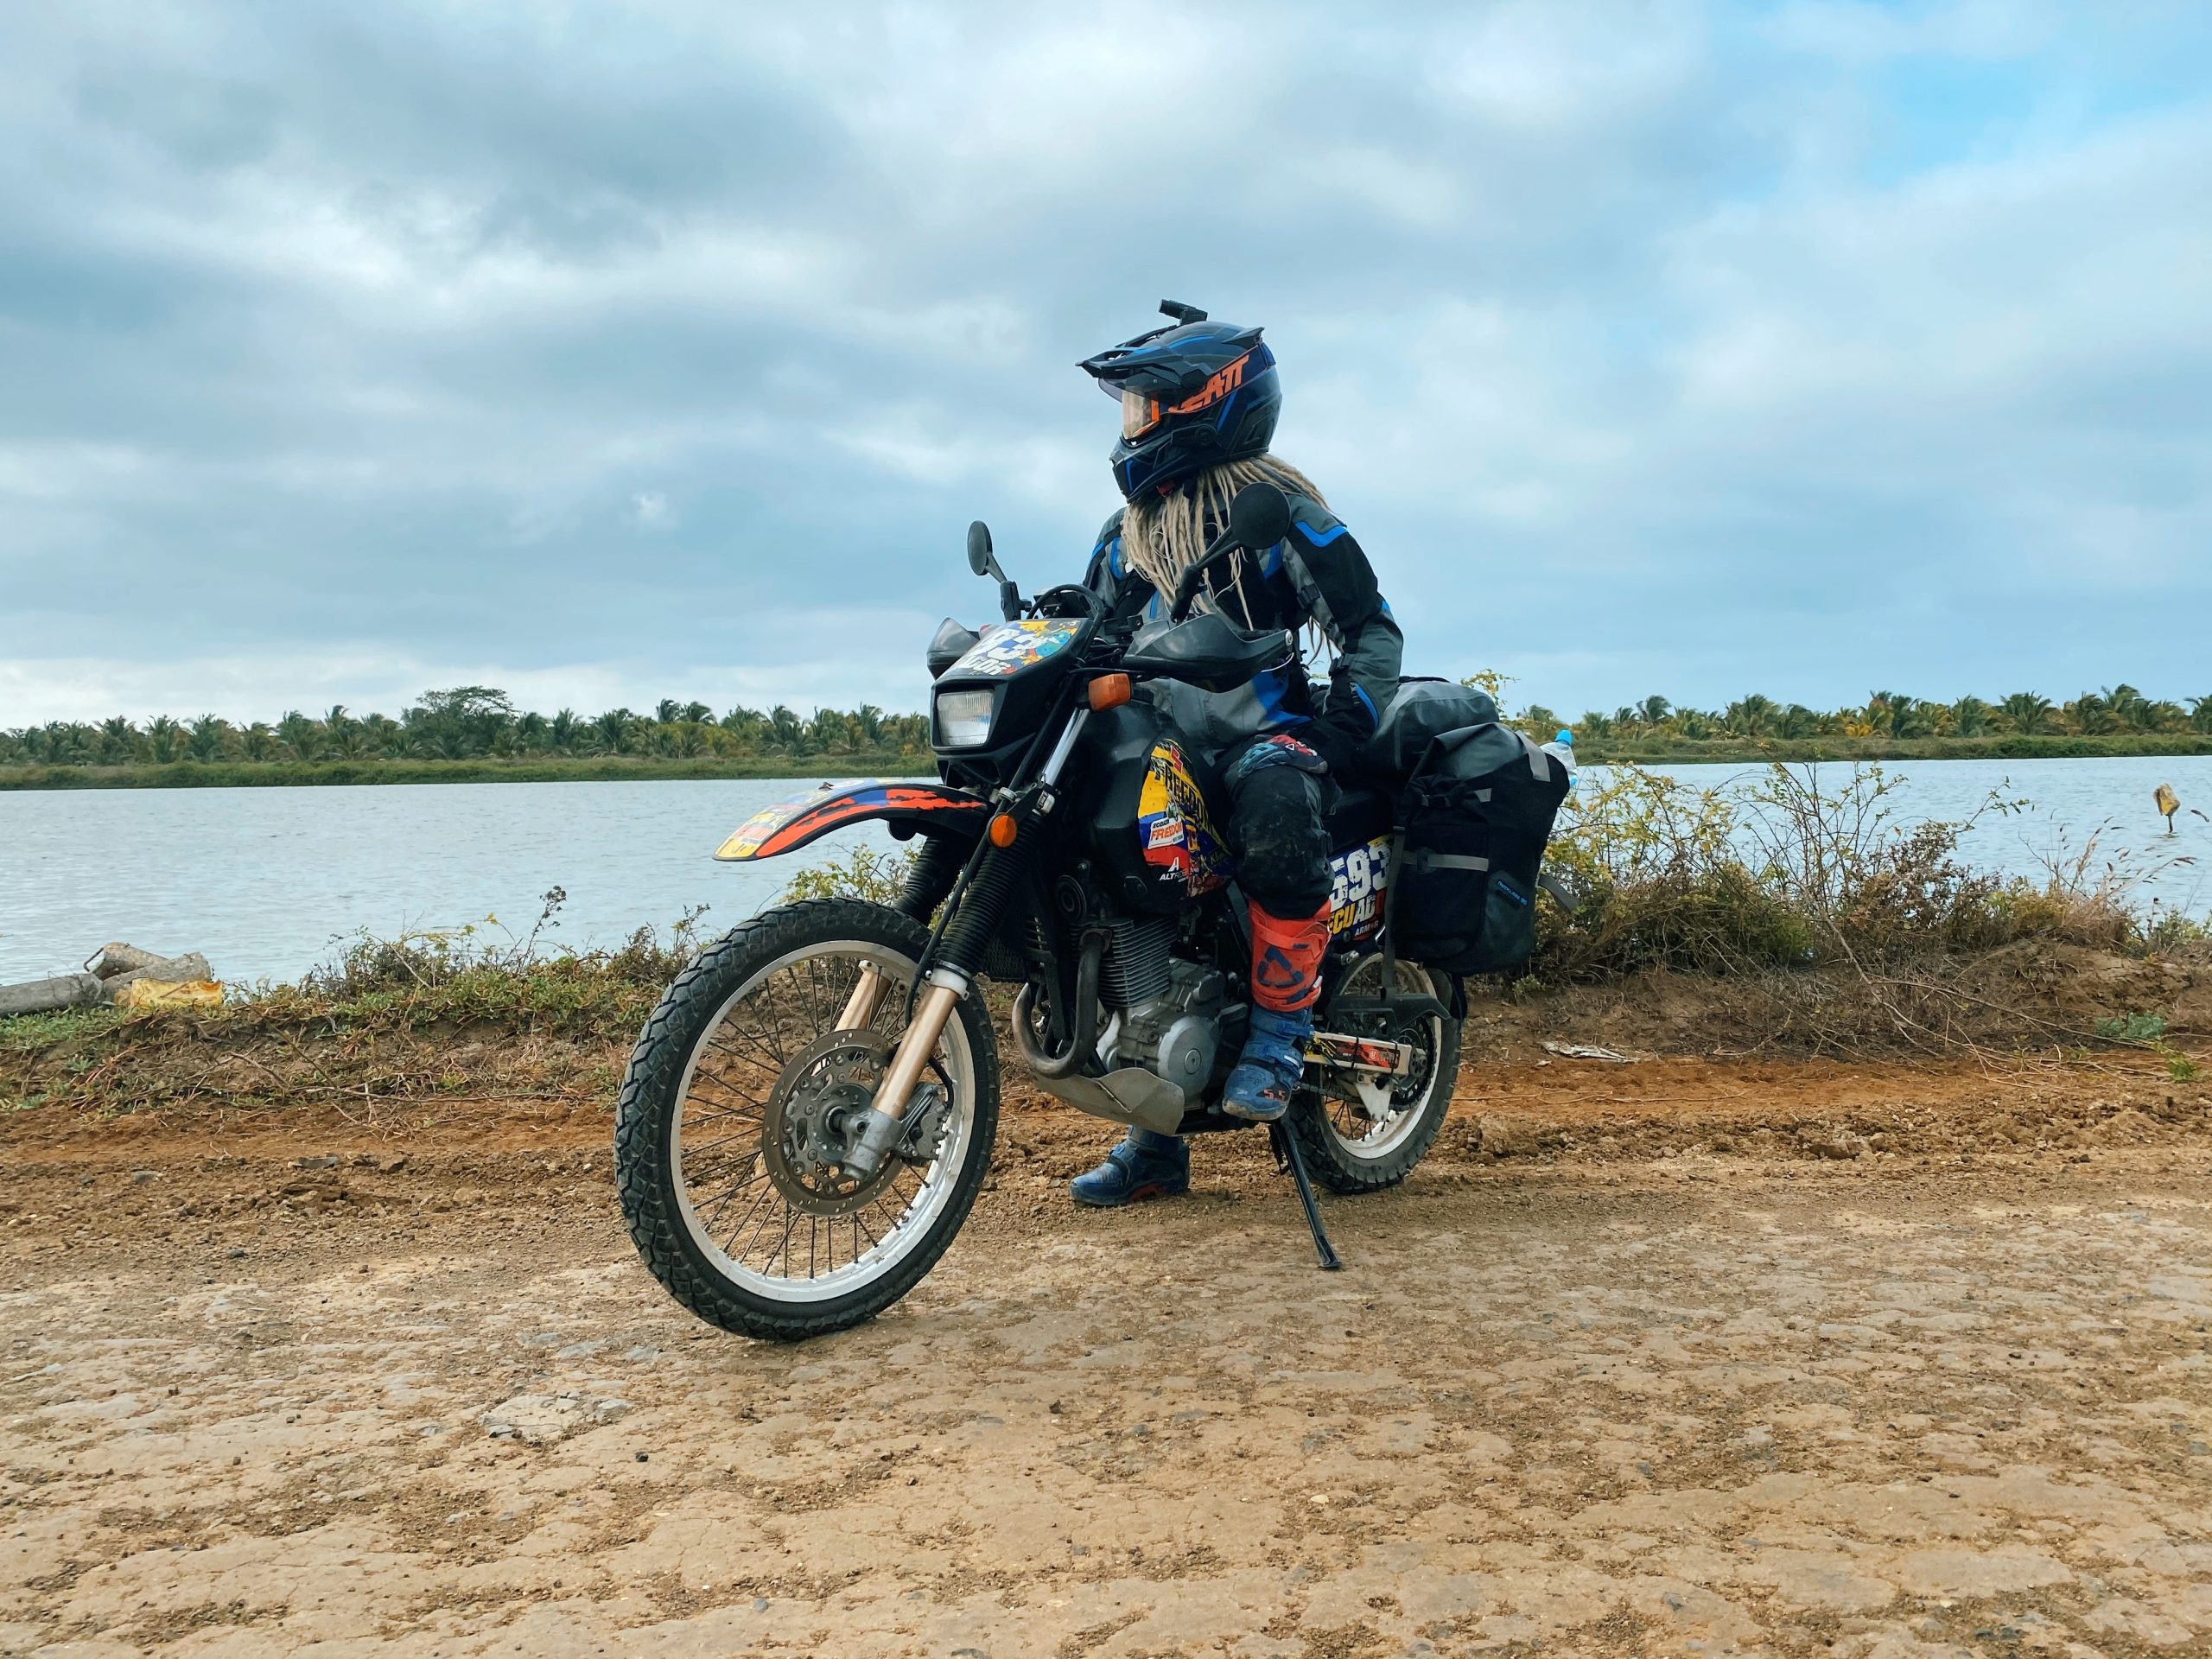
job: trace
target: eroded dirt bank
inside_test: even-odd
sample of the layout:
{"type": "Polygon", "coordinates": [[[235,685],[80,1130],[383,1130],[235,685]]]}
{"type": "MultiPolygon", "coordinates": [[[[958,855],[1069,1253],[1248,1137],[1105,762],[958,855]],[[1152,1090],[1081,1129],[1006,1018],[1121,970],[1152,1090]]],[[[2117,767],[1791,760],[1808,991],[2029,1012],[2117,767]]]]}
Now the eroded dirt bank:
{"type": "Polygon", "coordinates": [[[1349,1271],[1313,1273],[1287,1189],[1250,1149],[1203,1144],[1195,1198],[1113,1217],[1071,1212],[1054,1191],[1105,1136],[1071,1114],[1011,1110],[997,1179],[968,1235],[909,1302],[872,1326],[794,1351],[722,1338],[673,1307],[639,1268],[612,1208],[601,1117],[558,1102],[454,1102],[367,1123],[335,1109],[61,1127],[22,1112],[0,1127],[10,1176],[0,1235],[0,1653],[1114,1655],[2191,1653],[2212,1644],[2212,1091],[2154,1070],[1680,1062],[1519,1065],[1488,1075],[1405,1190],[1328,1208],[1349,1271]]]}

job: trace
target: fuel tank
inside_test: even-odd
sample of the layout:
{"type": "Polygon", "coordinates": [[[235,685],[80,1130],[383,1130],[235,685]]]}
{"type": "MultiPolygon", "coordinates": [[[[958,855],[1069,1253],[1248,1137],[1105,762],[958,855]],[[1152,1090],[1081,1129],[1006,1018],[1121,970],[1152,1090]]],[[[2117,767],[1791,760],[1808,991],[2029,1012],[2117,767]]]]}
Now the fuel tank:
{"type": "Polygon", "coordinates": [[[1214,768],[1147,703],[1135,702],[1092,716],[1085,727],[1071,772],[1081,779],[1073,803],[1090,845],[1096,880],[1115,902],[1136,914],[1173,914],[1198,895],[1224,885],[1234,873],[1234,861],[1222,830],[1229,819],[1227,792],[1214,768]]]}

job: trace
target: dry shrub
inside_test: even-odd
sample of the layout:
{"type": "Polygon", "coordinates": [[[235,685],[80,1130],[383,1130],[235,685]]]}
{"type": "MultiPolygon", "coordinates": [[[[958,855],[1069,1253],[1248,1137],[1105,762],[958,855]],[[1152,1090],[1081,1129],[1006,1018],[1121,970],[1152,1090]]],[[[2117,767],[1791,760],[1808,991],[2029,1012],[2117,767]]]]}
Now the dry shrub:
{"type": "Polygon", "coordinates": [[[1831,789],[1815,767],[1777,764],[1736,788],[1700,788],[1628,765],[1586,779],[1564,815],[1547,861],[1580,901],[1573,915],[1546,906],[1535,969],[1547,980],[1611,979],[1655,965],[1721,975],[1834,964],[1862,972],[1983,953],[2030,938],[2139,955],[2205,937],[2202,925],[2135,904],[2135,890],[2149,872],[2099,855],[2096,833],[2076,855],[2049,860],[2043,880],[2008,880],[1963,862],[1961,839],[1985,817],[2018,813],[2024,804],[1993,794],[1965,819],[1910,822],[1899,816],[1902,781],[1873,766],[1855,766],[1831,789]]]}
{"type": "Polygon", "coordinates": [[[452,930],[415,931],[389,940],[363,933],[352,939],[333,961],[308,973],[297,986],[264,987],[237,1012],[270,1025],[314,1019],[349,1029],[482,1026],[529,1033],[554,1032],[584,1039],[614,1039],[635,1034],[664,988],[697,950],[702,912],[687,912],[664,937],[653,928],[640,928],[614,949],[579,951],[548,940],[566,895],[557,887],[544,895],[544,908],[527,935],[501,935],[491,921],[452,930]]]}

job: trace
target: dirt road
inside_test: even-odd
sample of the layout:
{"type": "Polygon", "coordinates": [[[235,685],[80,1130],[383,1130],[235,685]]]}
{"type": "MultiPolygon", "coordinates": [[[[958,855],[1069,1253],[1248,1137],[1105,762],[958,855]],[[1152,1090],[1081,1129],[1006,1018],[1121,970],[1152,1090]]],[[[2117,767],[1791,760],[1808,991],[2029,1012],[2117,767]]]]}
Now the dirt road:
{"type": "Polygon", "coordinates": [[[969,1233],[909,1302],[872,1326],[798,1350],[750,1344],[700,1327],[645,1277],[613,1215],[599,1120],[528,1103],[452,1107],[442,1122],[358,1126],[338,1116],[0,1131],[10,1177],[0,1253],[0,1653],[49,1655],[1243,1655],[1795,1653],[1852,1655],[2212,1652],[2212,1142],[2205,1094],[2152,1075],[1681,1065],[1515,1070],[1402,1192],[1328,1207],[1349,1271],[1314,1273],[1287,1187],[1253,1157],[1207,1144],[1194,1198],[1120,1216],[1073,1213],[1052,1190],[1103,1138],[1067,1116],[1011,1112],[1000,1173],[969,1233]]]}

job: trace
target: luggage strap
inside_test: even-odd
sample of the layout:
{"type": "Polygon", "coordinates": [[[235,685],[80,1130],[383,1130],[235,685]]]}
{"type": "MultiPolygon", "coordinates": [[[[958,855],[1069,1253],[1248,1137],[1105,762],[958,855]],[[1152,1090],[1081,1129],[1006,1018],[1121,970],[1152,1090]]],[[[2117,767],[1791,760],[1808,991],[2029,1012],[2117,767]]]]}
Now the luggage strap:
{"type": "Polygon", "coordinates": [[[1448,854],[1427,849],[1414,849],[1402,854],[1402,868],[1422,871],[1437,870],[1462,870],[1487,874],[1491,868],[1491,861],[1486,858],[1474,855],[1448,854]]]}

